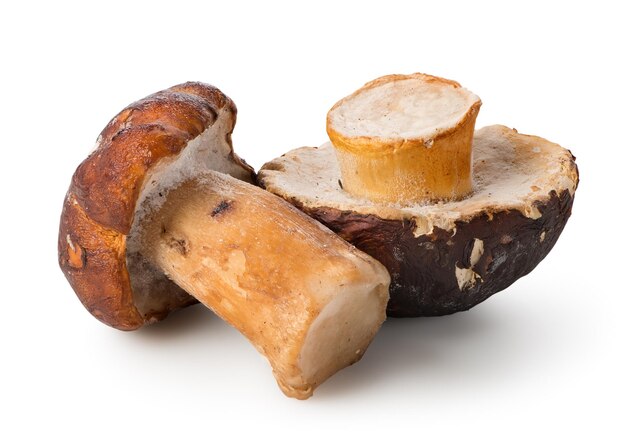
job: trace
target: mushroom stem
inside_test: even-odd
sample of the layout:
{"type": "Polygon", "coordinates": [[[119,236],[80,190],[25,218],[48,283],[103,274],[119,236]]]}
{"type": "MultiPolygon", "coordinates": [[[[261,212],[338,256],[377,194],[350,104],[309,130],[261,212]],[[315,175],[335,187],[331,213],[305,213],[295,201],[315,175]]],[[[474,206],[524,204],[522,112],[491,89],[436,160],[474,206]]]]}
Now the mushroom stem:
{"type": "Polygon", "coordinates": [[[328,113],[327,132],[335,149],[341,173],[343,189],[350,194],[377,202],[407,204],[431,201],[461,199],[472,192],[472,141],[475,123],[481,103],[479,98],[452,81],[423,74],[385,76],[369,83],[351,95],[338,102],[328,113]]]}
{"type": "Polygon", "coordinates": [[[359,360],[385,318],[385,309],[388,298],[389,275],[381,264],[358,250],[278,197],[256,187],[217,172],[207,172],[170,190],[163,205],[151,211],[145,211],[139,240],[143,255],[177,284],[245,335],[254,346],[268,358],[279,385],[286,395],[302,399],[309,397],[315,387],[337,371],[359,360]]]}
{"type": "Polygon", "coordinates": [[[465,123],[463,127],[435,141],[431,140],[397,149],[372,143],[369,150],[353,150],[350,146],[330,137],[335,149],[341,172],[343,189],[353,195],[367,198],[372,201],[408,204],[421,201],[454,200],[468,195],[472,190],[471,160],[472,156],[471,143],[474,129],[475,115],[472,120],[465,123]]]}

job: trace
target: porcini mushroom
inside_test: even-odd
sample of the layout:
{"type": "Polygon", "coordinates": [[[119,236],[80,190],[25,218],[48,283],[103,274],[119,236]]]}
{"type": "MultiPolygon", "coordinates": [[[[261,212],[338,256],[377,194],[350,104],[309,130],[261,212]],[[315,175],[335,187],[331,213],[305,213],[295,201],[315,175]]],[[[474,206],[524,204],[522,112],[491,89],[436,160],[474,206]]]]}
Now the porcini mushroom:
{"type": "Polygon", "coordinates": [[[405,76],[387,76],[369,83],[330,109],[327,122],[331,142],[321,146],[296,149],[264,165],[259,172],[259,182],[266,189],[284,198],[384,264],[392,277],[387,315],[399,317],[443,315],[469,309],[533,270],[553,247],[569,218],[578,181],[578,170],[571,152],[542,138],[522,134],[503,126],[490,126],[473,133],[480,99],[456,83],[421,74],[405,76]]]}
{"type": "Polygon", "coordinates": [[[253,185],[254,171],[233,152],[231,141],[236,112],[233,102],[216,88],[198,83],[185,83],[148,97],[129,106],[114,118],[102,132],[95,151],[77,168],[64,204],[59,235],[59,264],[84,306],[103,323],[128,331],[165,317],[171,311],[199,300],[244,334],[268,359],[280,387],[289,397],[308,398],[315,387],[338,370],[359,360],[383,321],[388,297],[389,275],[382,265],[281,199],[253,185]]]}

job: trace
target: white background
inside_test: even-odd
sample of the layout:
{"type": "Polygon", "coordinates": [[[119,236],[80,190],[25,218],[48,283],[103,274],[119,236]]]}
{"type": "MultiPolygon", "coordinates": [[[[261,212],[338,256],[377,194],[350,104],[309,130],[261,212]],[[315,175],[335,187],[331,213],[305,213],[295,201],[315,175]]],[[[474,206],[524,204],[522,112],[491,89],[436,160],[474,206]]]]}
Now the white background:
{"type": "Polygon", "coordinates": [[[626,441],[623,421],[626,415],[626,292],[624,288],[624,122],[626,115],[623,14],[609,2],[546,2],[401,2],[389,1],[344,3],[262,1],[249,5],[232,2],[117,3],[6,2],[0,7],[2,188],[1,222],[2,239],[0,441],[229,441],[237,439],[308,441],[347,441],[380,438],[390,441],[626,441]],[[133,100],[189,79],[213,83],[234,99],[240,111],[234,138],[235,150],[256,167],[292,148],[325,142],[325,114],[335,101],[379,75],[420,71],[455,79],[483,98],[477,126],[500,123],[553,140],[571,149],[578,158],[581,180],[571,220],[551,254],[531,274],[469,312],[443,318],[388,320],[361,362],[335,375],[304,402],[284,397],[275,384],[268,364],[242,336],[200,305],[175,314],[162,323],[128,334],[101,325],[84,310],[57,267],[56,240],[61,205],[72,174],[110,118],[133,100]]]}

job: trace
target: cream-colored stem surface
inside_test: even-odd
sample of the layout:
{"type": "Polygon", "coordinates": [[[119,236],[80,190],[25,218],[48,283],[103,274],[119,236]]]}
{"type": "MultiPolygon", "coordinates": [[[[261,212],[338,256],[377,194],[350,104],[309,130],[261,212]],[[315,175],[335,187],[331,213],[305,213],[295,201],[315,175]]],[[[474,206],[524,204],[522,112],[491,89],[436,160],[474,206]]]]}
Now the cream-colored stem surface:
{"type": "Polygon", "coordinates": [[[327,132],[335,149],[342,178],[342,188],[351,195],[380,203],[405,204],[457,200],[464,198],[472,192],[472,143],[475,121],[481,105],[479,97],[463,88],[456,82],[420,73],[408,75],[390,75],[374,80],[333,106],[327,117],[327,132]]]}
{"type": "Polygon", "coordinates": [[[145,216],[141,240],[144,256],[161,269],[177,284],[240,331],[268,358],[281,389],[289,396],[306,399],[318,385],[338,370],[359,360],[383,321],[388,297],[389,274],[380,263],[356,249],[281,199],[256,187],[217,172],[209,172],[170,191],[164,205],[145,216]]]}
{"type": "Polygon", "coordinates": [[[472,141],[475,121],[478,111],[477,106],[458,127],[441,136],[434,134],[429,139],[399,140],[382,140],[363,138],[349,139],[329,128],[328,133],[335,148],[338,162],[341,171],[343,189],[354,196],[366,198],[372,201],[406,205],[424,202],[459,200],[470,194],[472,190],[472,141]]]}

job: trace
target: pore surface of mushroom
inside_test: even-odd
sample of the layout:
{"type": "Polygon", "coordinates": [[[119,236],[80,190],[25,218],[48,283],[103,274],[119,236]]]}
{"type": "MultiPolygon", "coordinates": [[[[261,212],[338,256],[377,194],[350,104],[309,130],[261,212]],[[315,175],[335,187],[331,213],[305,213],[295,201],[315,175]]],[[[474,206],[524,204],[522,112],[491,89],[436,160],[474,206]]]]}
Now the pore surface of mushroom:
{"type": "Polygon", "coordinates": [[[64,204],[59,235],[59,264],[84,306],[101,321],[120,329],[130,330],[163,318],[171,311],[199,300],[243,333],[269,360],[281,389],[289,396],[306,399],[317,386],[336,371],[360,359],[384,319],[388,295],[389,275],[383,266],[283,200],[255,186],[253,170],[234,154],[230,138],[237,112],[231,100],[214,87],[198,83],[186,83],[161,92],[128,106],[110,122],[98,139],[96,150],[77,168],[64,204]]]}

